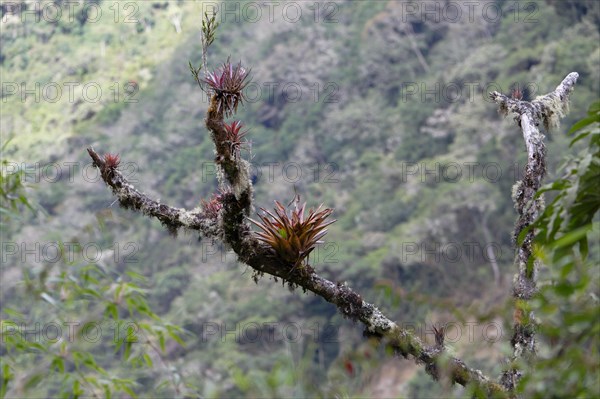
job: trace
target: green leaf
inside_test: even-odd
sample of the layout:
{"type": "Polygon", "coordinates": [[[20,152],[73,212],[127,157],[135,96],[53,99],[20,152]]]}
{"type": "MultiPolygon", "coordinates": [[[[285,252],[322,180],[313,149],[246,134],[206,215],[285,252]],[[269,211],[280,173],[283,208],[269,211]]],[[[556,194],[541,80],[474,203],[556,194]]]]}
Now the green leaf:
{"type": "MultiPolygon", "coordinates": [[[[115,339],[114,341],[115,345],[115,349],[114,353],[116,354],[120,349],[124,343],[125,341],[125,339],[115,339]]],[[[118,328],[120,327],[115,327],[118,328]]]]}
{"type": "Polygon", "coordinates": [[[131,352],[132,342],[126,340],[125,344],[125,348],[123,356],[123,359],[126,360],[129,358],[131,352]]]}
{"type": "Polygon", "coordinates": [[[565,281],[558,284],[554,287],[555,291],[558,295],[566,297],[570,296],[574,293],[575,289],[572,285],[565,281]]]}
{"type": "Polygon", "coordinates": [[[124,391],[132,397],[135,398],[137,398],[137,394],[128,386],[124,384],[121,387],[123,391],[124,391]]]}
{"type": "Polygon", "coordinates": [[[23,314],[17,311],[10,308],[3,308],[2,310],[8,315],[15,318],[20,319],[24,319],[25,317],[23,314]]]}
{"type": "Polygon", "coordinates": [[[252,383],[251,379],[237,367],[235,367],[232,371],[232,376],[234,384],[243,392],[246,392],[251,387],[252,383]]]}
{"type": "Polygon", "coordinates": [[[10,367],[8,363],[5,363],[3,367],[2,384],[0,388],[0,397],[1,399],[5,398],[8,387],[9,382],[13,379],[13,375],[11,372],[10,367]]]}
{"type": "Polygon", "coordinates": [[[110,388],[108,384],[104,384],[103,387],[104,389],[105,399],[111,399],[112,395],[110,388]]]}
{"type": "Polygon", "coordinates": [[[30,343],[29,344],[29,348],[32,349],[36,349],[42,352],[46,352],[49,349],[42,344],[38,342],[32,342],[30,343]]]}
{"type": "Polygon", "coordinates": [[[600,101],[597,101],[593,103],[590,106],[588,111],[588,115],[595,114],[600,114],[600,101]]]}
{"type": "Polygon", "coordinates": [[[588,225],[575,230],[568,233],[564,235],[559,239],[554,242],[551,246],[552,248],[557,249],[562,248],[573,245],[573,244],[578,242],[585,238],[587,234],[591,228],[591,225],[588,225]]]}
{"type": "Polygon", "coordinates": [[[529,225],[523,229],[522,230],[519,234],[517,238],[517,245],[521,246],[523,243],[527,235],[534,227],[533,225],[529,225]]]}
{"type": "Polygon", "coordinates": [[[159,391],[161,389],[165,387],[169,384],[169,382],[168,380],[164,380],[158,385],[154,388],[155,391],[159,391]]]}
{"type": "Polygon", "coordinates": [[[586,132],[578,135],[570,142],[569,147],[571,147],[577,142],[580,140],[585,138],[591,134],[591,132],[586,132]]]}
{"type": "Polygon", "coordinates": [[[136,334],[138,328],[137,325],[133,324],[137,327],[136,328],[132,328],[131,324],[127,327],[127,331],[126,340],[129,342],[138,342],[138,338],[136,334]]]}
{"type": "Polygon", "coordinates": [[[180,345],[183,347],[187,346],[186,345],[184,341],[174,332],[173,331],[169,331],[167,332],[170,337],[180,345]]]}
{"type": "Polygon", "coordinates": [[[92,355],[89,353],[85,353],[83,361],[83,364],[91,368],[95,369],[97,366],[96,362],[92,355]]]}
{"type": "Polygon", "coordinates": [[[34,387],[40,383],[46,375],[42,373],[37,373],[28,378],[24,385],[26,389],[29,389],[34,387]]]}
{"type": "Polygon", "coordinates": [[[120,283],[115,290],[114,297],[115,302],[118,302],[120,297],[121,291],[122,291],[124,287],[124,283],[120,283]]]}
{"type": "Polygon", "coordinates": [[[158,332],[159,344],[160,348],[163,353],[165,352],[165,337],[163,333],[162,332],[158,332]]]}
{"type": "Polygon", "coordinates": [[[58,370],[60,373],[64,373],[65,369],[64,368],[64,359],[60,356],[56,356],[52,361],[50,368],[54,368],[58,370]]]}
{"type": "Polygon", "coordinates": [[[596,115],[593,116],[589,117],[588,117],[581,120],[574,124],[569,131],[569,135],[581,129],[594,123],[595,122],[600,122],[600,117],[596,115]]]}
{"type": "Polygon", "coordinates": [[[132,278],[133,279],[137,279],[143,282],[144,282],[148,279],[143,275],[132,271],[126,271],[126,274],[132,278]]]}
{"type": "Polygon", "coordinates": [[[586,259],[588,255],[589,251],[588,242],[587,237],[585,238],[580,240],[579,243],[579,248],[582,258],[582,259],[586,259]]]}
{"type": "Polygon", "coordinates": [[[143,356],[143,358],[146,364],[151,368],[153,365],[153,363],[151,357],[146,353],[144,353],[143,356]]]}
{"type": "Polygon", "coordinates": [[[92,289],[86,288],[83,289],[79,291],[82,294],[87,294],[96,298],[100,298],[103,296],[97,291],[92,289]]]}
{"type": "Polygon", "coordinates": [[[105,312],[105,314],[107,314],[111,316],[114,320],[118,320],[119,319],[118,314],[118,310],[116,304],[112,302],[109,302],[106,307],[105,312]]]}
{"type": "Polygon", "coordinates": [[[78,379],[75,379],[73,383],[72,389],[74,397],[78,397],[80,393],[83,393],[80,390],[80,383],[78,379]]]}

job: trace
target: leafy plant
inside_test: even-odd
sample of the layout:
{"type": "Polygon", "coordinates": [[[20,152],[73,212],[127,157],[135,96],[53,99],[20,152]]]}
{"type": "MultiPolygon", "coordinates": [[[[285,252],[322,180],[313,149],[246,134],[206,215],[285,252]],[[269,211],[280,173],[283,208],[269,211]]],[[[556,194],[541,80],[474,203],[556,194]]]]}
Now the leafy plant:
{"type": "Polygon", "coordinates": [[[120,156],[117,154],[106,153],[103,158],[106,163],[107,166],[111,168],[111,169],[116,168],[120,165],[120,156]]]}
{"type": "Polygon", "coordinates": [[[578,132],[570,144],[589,137],[589,143],[576,158],[567,163],[565,176],[545,187],[543,191],[559,191],[536,222],[535,258],[548,266],[545,271],[549,283],[542,286],[533,303],[535,313],[540,319],[539,327],[540,346],[538,358],[534,364],[535,371],[527,375],[519,387],[526,397],[544,398],[551,391],[555,397],[582,397],[597,396],[600,391],[598,376],[600,369],[598,354],[600,347],[600,322],[597,317],[600,307],[599,269],[597,264],[598,246],[596,240],[588,249],[588,235],[597,235],[598,229],[596,216],[600,207],[600,197],[597,186],[600,179],[600,102],[596,102],[589,109],[588,116],[574,125],[570,133],[578,132]]]}
{"type": "MultiPolygon", "coordinates": [[[[19,206],[24,206],[30,209],[34,213],[36,210],[30,199],[27,198],[25,190],[28,186],[24,183],[26,176],[26,171],[24,167],[15,163],[11,164],[7,159],[3,159],[1,164],[2,168],[0,175],[0,211],[1,215],[0,220],[3,223],[11,218],[19,218],[19,206]]],[[[10,141],[10,139],[0,147],[3,153],[10,141]]]]}
{"type": "Polygon", "coordinates": [[[249,71],[242,67],[241,62],[234,67],[228,59],[220,69],[208,73],[204,81],[216,95],[217,99],[217,110],[226,116],[230,116],[237,111],[238,106],[243,104],[244,98],[243,90],[249,82],[249,71]]]}
{"type": "Polygon", "coordinates": [[[226,140],[229,142],[231,151],[237,159],[240,155],[240,151],[242,147],[249,144],[247,140],[245,140],[245,136],[248,130],[241,131],[243,124],[239,121],[235,121],[230,124],[224,123],[227,136],[226,140]]]}
{"type": "Polygon", "coordinates": [[[222,201],[221,203],[222,195],[220,194],[213,194],[212,198],[208,201],[204,199],[200,202],[203,210],[205,214],[211,218],[217,218],[218,214],[223,206],[222,201]]]}
{"type": "Polygon", "coordinates": [[[285,207],[275,200],[275,214],[261,207],[265,215],[258,215],[261,222],[249,219],[263,231],[256,233],[260,240],[271,247],[280,258],[296,266],[302,264],[327,232],[326,228],[337,220],[325,221],[334,210],[329,208],[322,209],[322,203],[316,210],[310,209],[306,218],[304,214],[306,203],[299,207],[297,198],[294,202],[294,208],[289,215],[285,207]]]}
{"type": "MultiPolygon", "coordinates": [[[[587,117],[576,123],[570,130],[570,134],[579,132],[570,143],[571,147],[577,142],[589,136],[589,143],[575,160],[567,161],[565,166],[566,172],[564,177],[543,188],[540,193],[548,191],[558,191],[558,195],[554,199],[546,208],[536,224],[538,231],[538,244],[547,245],[553,244],[557,249],[556,242],[560,236],[568,232],[579,231],[579,237],[573,237],[579,245],[582,257],[586,258],[588,251],[588,245],[586,234],[591,228],[593,218],[600,208],[600,193],[598,189],[598,181],[600,181],[600,102],[596,102],[590,106],[587,117]]],[[[572,249],[570,244],[567,249],[572,249]]]]}

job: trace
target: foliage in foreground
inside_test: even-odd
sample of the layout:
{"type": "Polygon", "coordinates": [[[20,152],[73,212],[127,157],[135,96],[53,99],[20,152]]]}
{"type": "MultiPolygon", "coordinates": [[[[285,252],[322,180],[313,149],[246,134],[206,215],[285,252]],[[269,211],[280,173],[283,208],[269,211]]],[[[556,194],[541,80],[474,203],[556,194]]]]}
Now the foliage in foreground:
{"type": "Polygon", "coordinates": [[[600,206],[600,192],[597,185],[600,180],[600,102],[595,102],[589,109],[588,116],[575,124],[569,132],[574,135],[571,146],[581,141],[586,142],[577,158],[567,160],[564,166],[565,176],[546,186],[542,192],[556,192],[556,197],[549,203],[537,222],[536,249],[536,260],[547,266],[540,277],[541,288],[532,306],[539,319],[540,349],[532,370],[522,381],[521,388],[525,397],[546,398],[550,392],[556,397],[579,398],[597,396],[600,392],[600,319],[599,253],[597,245],[592,246],[592,254],[588,251],[590,238],[597,243],[600,235],[597,213],[600,206]]]}

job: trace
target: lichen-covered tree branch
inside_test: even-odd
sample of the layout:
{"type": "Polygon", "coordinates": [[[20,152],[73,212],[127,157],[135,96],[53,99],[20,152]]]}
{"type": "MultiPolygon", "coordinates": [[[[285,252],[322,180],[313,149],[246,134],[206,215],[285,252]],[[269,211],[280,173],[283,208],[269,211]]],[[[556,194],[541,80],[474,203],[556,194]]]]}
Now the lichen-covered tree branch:
{"type": "Polygon", "coordinates": [[[139,210],[144,214],[158,219],[170,232],[175,233],[181,228],[200,232],[202,237],[222,240],[236,253],[239,261],[253,268],[256,282],[264,273],[280,279],[292,288],[300,287],[305,291],[310,291],[335,305],[345,317],[363,323],[367,335],[377,337],[404,357],[412,356],[418,362],[424,364],[427,372],[437,380],[444,376],[461,385],[474,384],[478,389],[492,396],[503,392],[503,388],[485,376],[478,370],[468,368],[462,360],[452,357],[447,359],[441,346],[429,347],[410,331],[401,328],[387,317],[375,306],[365,301],[346,284],[332,282],[318,275],[308,263],[300,264],[282,259],[280,255],[270,247],[259,241],[252,230],[247,216],[252,200],[252,185],[247,173],[240,172],[239,168],[246,167],[244,160],[233,158],[226,145],[219,145],[220,136],[225,138],[223,113],[215,111],[216,95],[213,95],[206,122],[212,134],[217,149],[221,148],[223,152],[217,151],[217,165],[223,169],[223,177],[233,186],[238,186],[237,194],[226,189],[201,209],[187,210],[170,207],[152,199],[136,190],[123,176],[116,166],[107,161],[111,156],[102,157],[94,150],[88,147],[88,152],[99,169],[103,179],[117,197],[121,206],[128,209],[139,210]],[[439,364],[445,365],[441,370],[439,364]]]}
{"type": "MultiPolygon", "coordinates": [[[[546,150],[544,140],[545,136],[539,129],[540,124],[548,131],[559,126],[559,122],[568,110],[569,96],[579,76],[575,71],[566,76],[553,92],[537,98],[530,102],[520,100],[519,96],[509,97],[497,92],[490,93],[490,97],[499,105],[500,112],[504,115],[513,113],[516,124],[521,128],[527,151],[527,163],[523,178],[514,185],[512,195],[515,208],[519,213],[513,236],[516,247],[516,257],[515,261],[518,271],[514,278],[513,295],[515,300],[514,329],[511,341],[513,348],[513,361],[523,358],[528,361],[535,355],[536,347],[535,334],[536,324],[535,315],[528,308],[527,302],[533,297],[537,290],[536,280],[539,267],[538,261],[532,258],[532,243],[535,236],[533,225],[544,207],[543,197],[537,195],[546,172],[546,150]]],[[[510,389],[515,387],[522,373],[516,366],[503,373],[502,384],[510,389]]]]}
{"type": "MultiPolygon", "coordinates": [[[[277,202],[274,212],[264,210],[253,220],[253,188],[248,161],[243,158],[241,150],[247,143],[245,139],[246,132],[241,121],[226,122],[245,101],[243,91],[249,80],[249,70],[228,60],[213,72],[205,72],[205,78],[200,77],[201,67],[206,68],[206,51],[214,36],[210,23],[203,27],[204,37],[211,38],[203,41],[203,63],[197,70],[189,64],[197,83],[211,96],[205,123],[214,144],[219,192],[196,209],[190,210],[171,207],[148,197],[130,184],[120,171],[118,156],[108,154],[101,156],[92,148],[88,148],[89,155],[122,207],[138,211],[157,219],[174,235],[180,229],[199,232],[201,237],[221,241],[237,255],[238,261],[251,267],[256,283],[266,273],[292,288],[311,292],[336,306],[341,315],[364,325],[366,335],[378,338],[384,344],[406,358],[414,358],[435,380],[445,380],[465,386],[470,385],[479,395],[490,397],[510,397],[522,372],[513,365],[497,382],[444,351],[444,332],[436,329],[436,345],[428,346],[413,333],[388,318],[374,305],[366,301],[345,283],[331,281],[319,275],[310,264],[310,254],[326,233],[332,209],[320,207],[307,212],[295,197],[291,211],[277,202]],[[253,223],[260,231],[252,230],[253,223]]],[[[524,178],[514,186],[513,197],[519,216],[514,233],[517,250],[516,263],[518,268],[513,291],[516,300],[515,325],[513,338],[514,360],[535,354],[535,316],[527,310],[526,302],[536,293],[536,276],[538,265],[531,261],[532,243],[535,233],[531,227],[543,206],[542,198],[536,196],[545,173],[545,149],[539,125],[543,124],[546,129],[556,125],[567,109],[568,97],[578,77],[577,73],[570,73],[553,92],[529,102],[494,92],[489,95],[499,104],[502,113],[515,113],[515,120],[522,130],[528,154],[528,162],[524,178]]]]}

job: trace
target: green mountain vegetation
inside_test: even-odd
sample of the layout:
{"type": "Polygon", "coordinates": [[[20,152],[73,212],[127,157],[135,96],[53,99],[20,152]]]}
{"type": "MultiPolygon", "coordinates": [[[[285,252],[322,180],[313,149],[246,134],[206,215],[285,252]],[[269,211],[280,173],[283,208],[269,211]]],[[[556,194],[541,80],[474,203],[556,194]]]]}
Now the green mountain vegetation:
{"type": "Polygon", "coordinates": [[[571,70],[580,73],[568,114],[547,137],[548,182],[556,182],[546,194],[547,213],[543,215],[537,256],[544,261],[539,282],[565,279],[565,284],[545,284],[536,303],[542,323],[539,373],[524,378],[523,391],[534,398],[558,387],[557,397],[591,397],[598,392],[598,279],[599,241],[597,207],[598,145],[597,104],[600,88],[600,5],[594,1],[541,0],[524,2],[484,1],[476,5],[438,1],[356,1],[274,2],[272,9],[259,2],[159,1],[1,1],[1,10],[2,254],[0,299],[2,303],[2,397],[391,397],[464,397],[469,389],[436,383],[413,361],[399,358],[362,335],[362,326],[345,319],[333,306],[316,296],[294,291],[267,277],[255,282],[250,271],[227,248],[186,231],[174,237],[156,221],[118,207],[86,153],[86,147],[121,156],[120,170],[139,190],[171,206],[193,209],[217,192],[214,145],[203,123],[209,103],[187,66],[202,64],[201,26],[203,14],[217,9],[218,34],[207,55],[210,71],[228,60],[251,67],[252,82],[235,118],[243,121],[249,142],[241,154],[252,163],[256,208],[272,209],[274,200],[287,204],[297,192],[313,209],[322,203],[335,210],[325,241],[310,255],[310,264],[325,278],[348,285],[428,343],[435,343],[432,325],[447,324],[447,349],[491,377],[500,376],[509,353],[512,324],[511,283],[515,268],[512,236],[516,215],[511,198],[512,186],[522,175],[527,158],[521,133],[510,118],[503,119],[487,93],[495,90],[507,94],[518,87],[527,101],[553,90],[571,70]],[[580,140],[567,133],[573,124],[580,140]]]}

